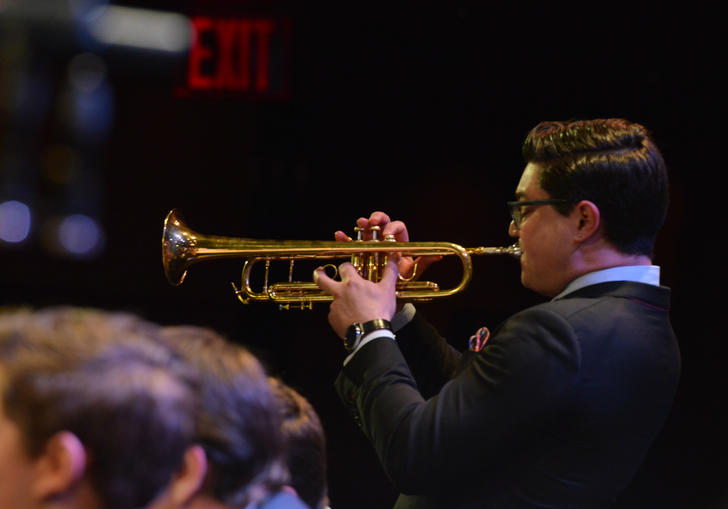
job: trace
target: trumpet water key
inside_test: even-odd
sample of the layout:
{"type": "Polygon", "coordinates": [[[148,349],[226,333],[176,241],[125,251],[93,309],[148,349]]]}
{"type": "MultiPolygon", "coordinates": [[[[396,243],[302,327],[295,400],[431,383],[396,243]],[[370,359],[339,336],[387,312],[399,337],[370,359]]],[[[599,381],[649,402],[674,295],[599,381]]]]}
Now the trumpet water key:
{"type": "MultiPolygon", "coordinates": [[[[302,260],[349,260],[363,278],[376,282],[380,279],[390,253],[396,252],[404,256],[456,256],[462,264],[462,276],[460,282],[451,288],[441,289],[436,282],[399,278],[395,292],[398,298],[413,301],[421,301],[450,296],[463,291],[468,285],[472,277],[472,266],[471,255],[506,255],[520,257],[520,250],[517,244],[506,247],[484,247],[466,248],[450,242],[398,242],[392,237],[379,238],[380,232],[379,227],[373,227],[369,232],[372,239],[364,240],[364,232],[360,227],[355,229],[357,238],[351,242],[291,240],[268,240],[202,235],[188,228],[176,210],[171,210],[164,221],[162,241],[162,258],[165,274],[169,282],[175,286],[181,284],[189,267],[196,262],[207,260],[236,258],[244,260],[240,286],[232,285],[239,300],[246,304],[252,301],[265,301],[278,303],[282,309],[311,309],[314,302],[331,302],[333,298],[318,288],[313,281],[293,281],[294,262],[302,260]],[[283,261],[289,264],[287,281],[270,283],[269,276],[272,261],[283,261]],[[258,262],[264,264],[264,278],[261,290],[257,291],[251,287],[251,276],[253,268],[258,262]]],[[[325,266],[336,269],[335,264],[329,263],[325,266]]]]}

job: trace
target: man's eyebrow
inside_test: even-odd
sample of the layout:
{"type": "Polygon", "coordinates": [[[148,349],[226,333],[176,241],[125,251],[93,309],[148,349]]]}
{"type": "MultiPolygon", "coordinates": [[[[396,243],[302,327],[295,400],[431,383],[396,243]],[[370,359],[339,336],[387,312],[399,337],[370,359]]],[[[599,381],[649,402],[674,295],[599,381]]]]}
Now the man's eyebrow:
{"type": "Polygon", "coordinates": [[[516,191],[515,193],[515,197],[518,201],[519,200],[526,197],[526,193],[523,191],[516,191]]]}

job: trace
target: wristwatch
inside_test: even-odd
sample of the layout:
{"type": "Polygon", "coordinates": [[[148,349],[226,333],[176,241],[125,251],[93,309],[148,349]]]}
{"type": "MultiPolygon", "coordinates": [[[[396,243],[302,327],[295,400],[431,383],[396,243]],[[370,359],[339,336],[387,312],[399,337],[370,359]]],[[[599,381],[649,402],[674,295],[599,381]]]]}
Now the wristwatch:
{"type": "Polygon", "coordinates": [[[352,352],[358,345],[363,336],[375,330],[386,329],[392,331],[392,327],[390,322],[384,319],[378,318],[362,323],[356,322],[349,326],[347,329],[344,340],[344,346],[347,352],[352,352]]]}

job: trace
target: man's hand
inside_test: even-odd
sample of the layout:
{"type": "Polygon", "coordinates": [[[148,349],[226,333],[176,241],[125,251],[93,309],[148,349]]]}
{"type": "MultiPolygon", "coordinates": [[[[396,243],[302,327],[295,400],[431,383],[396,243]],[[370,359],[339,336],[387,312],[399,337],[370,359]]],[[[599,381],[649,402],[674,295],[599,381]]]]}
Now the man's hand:
{"type": "MultiPolygon", "coordinates": [[[[378,226],[381,228],[380,239],[390,235],[394,237],[397,242],[409,242],[409,237],[407,228],[404,222],[400,221],[392,221],[386,213],[380,211],[376,211],[371,214],[369,218],[360,217],[357,221],[357,226],[364,229],[364,236],[363,240],[371,240],[371,235],[368,230],[373,226],[378,226]]],[[[408,256],[399,257],[397,262],[399,274],[405,279],[415,279],[432,263],[441,259],[441,256],[428,256],[413,258],[408,256]]],[[[334,238],[339,241],[350,241],[352,239],[342,231],[337,231],[334,238]]]]}
{"type": "Polygon", "coordinates": [[[314,282],[324,291],[334,297],[328,317],[331,327],[339,337],[344,338],[347,329],[352,323],[369,321],[374,319],[381,318],[391,321],[396,309],[396,302],[395,289],[398,273],[396,264],[391,262],[385,267],[381,281],[377,283],[366,280],[359,275],[351,264],[347,262],[339,267],[340,282],[333,280],[321,269],[315,269],[314,274],[314,282]]]}

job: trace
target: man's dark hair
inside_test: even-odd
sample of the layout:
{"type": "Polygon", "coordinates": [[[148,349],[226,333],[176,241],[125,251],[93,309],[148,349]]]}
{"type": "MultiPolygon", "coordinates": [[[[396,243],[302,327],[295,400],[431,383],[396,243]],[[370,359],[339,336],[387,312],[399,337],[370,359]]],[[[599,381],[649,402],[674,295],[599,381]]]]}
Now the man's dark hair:
{"type": "Polygon", "coordinates": [[[165,327],[162,336],[164,341],[198,371],[200,381],[198,397],[199,406],[196,418],[196,442],[203,447],[208,459],[208,473],[203,490],[230,507],[244,507],[259,500],[270,492],[275,492],[288,481],[288,472],[285,465],[284,450],[285,444],[280,428],[281,423],[276,401],[263,368],[257,358],[241,345],[233,343],[210,329],[193,326],[165,327]]]}
{"type": "Polygon", "coordinates": [[[291,387],[278,378],[271,377],[270,381],[280,406],[280,410],[283,421],[282,426],[283,432],[287,442],[287,462],[291,477],[290,483],[301,499],[313,509],[321,509],[327,499],[327,465],[325,433],[319,418],[313,407],[307,399],[291,387]]]}
{"type": "Polygon", "coordinates": [[[664,221],[668,202],[668,176],[663,158],[646,129],[641,125],[622,119],[595,119],[586,120],[540,123],[529,132],[523,144],[522,150],[525,161],[540,164],[540,185],[553,198],[570,200],[571,204],[556,207],[563,214],[568,214],[575,204],[582,200],[592,201],[599,209],[606,239],[623,253],[652,255],[656,236],[664,221]]]}
{"type": "Polygon", "coordinates": [[[155,340],[160,328],[131,314],[76,308],[53,308],[38,311],[18,310],[0,313],[0,368],[4,376],[3,406],[8,417],[18,425],[29,457],[39,457],[51,436],[63,430],[76,435],[90,454],[86,475],[104,507],[110,509],[131,509],[145,506],[168,484],[181,465],[184,453],[194,439],[195,374],[155,340]]]}

